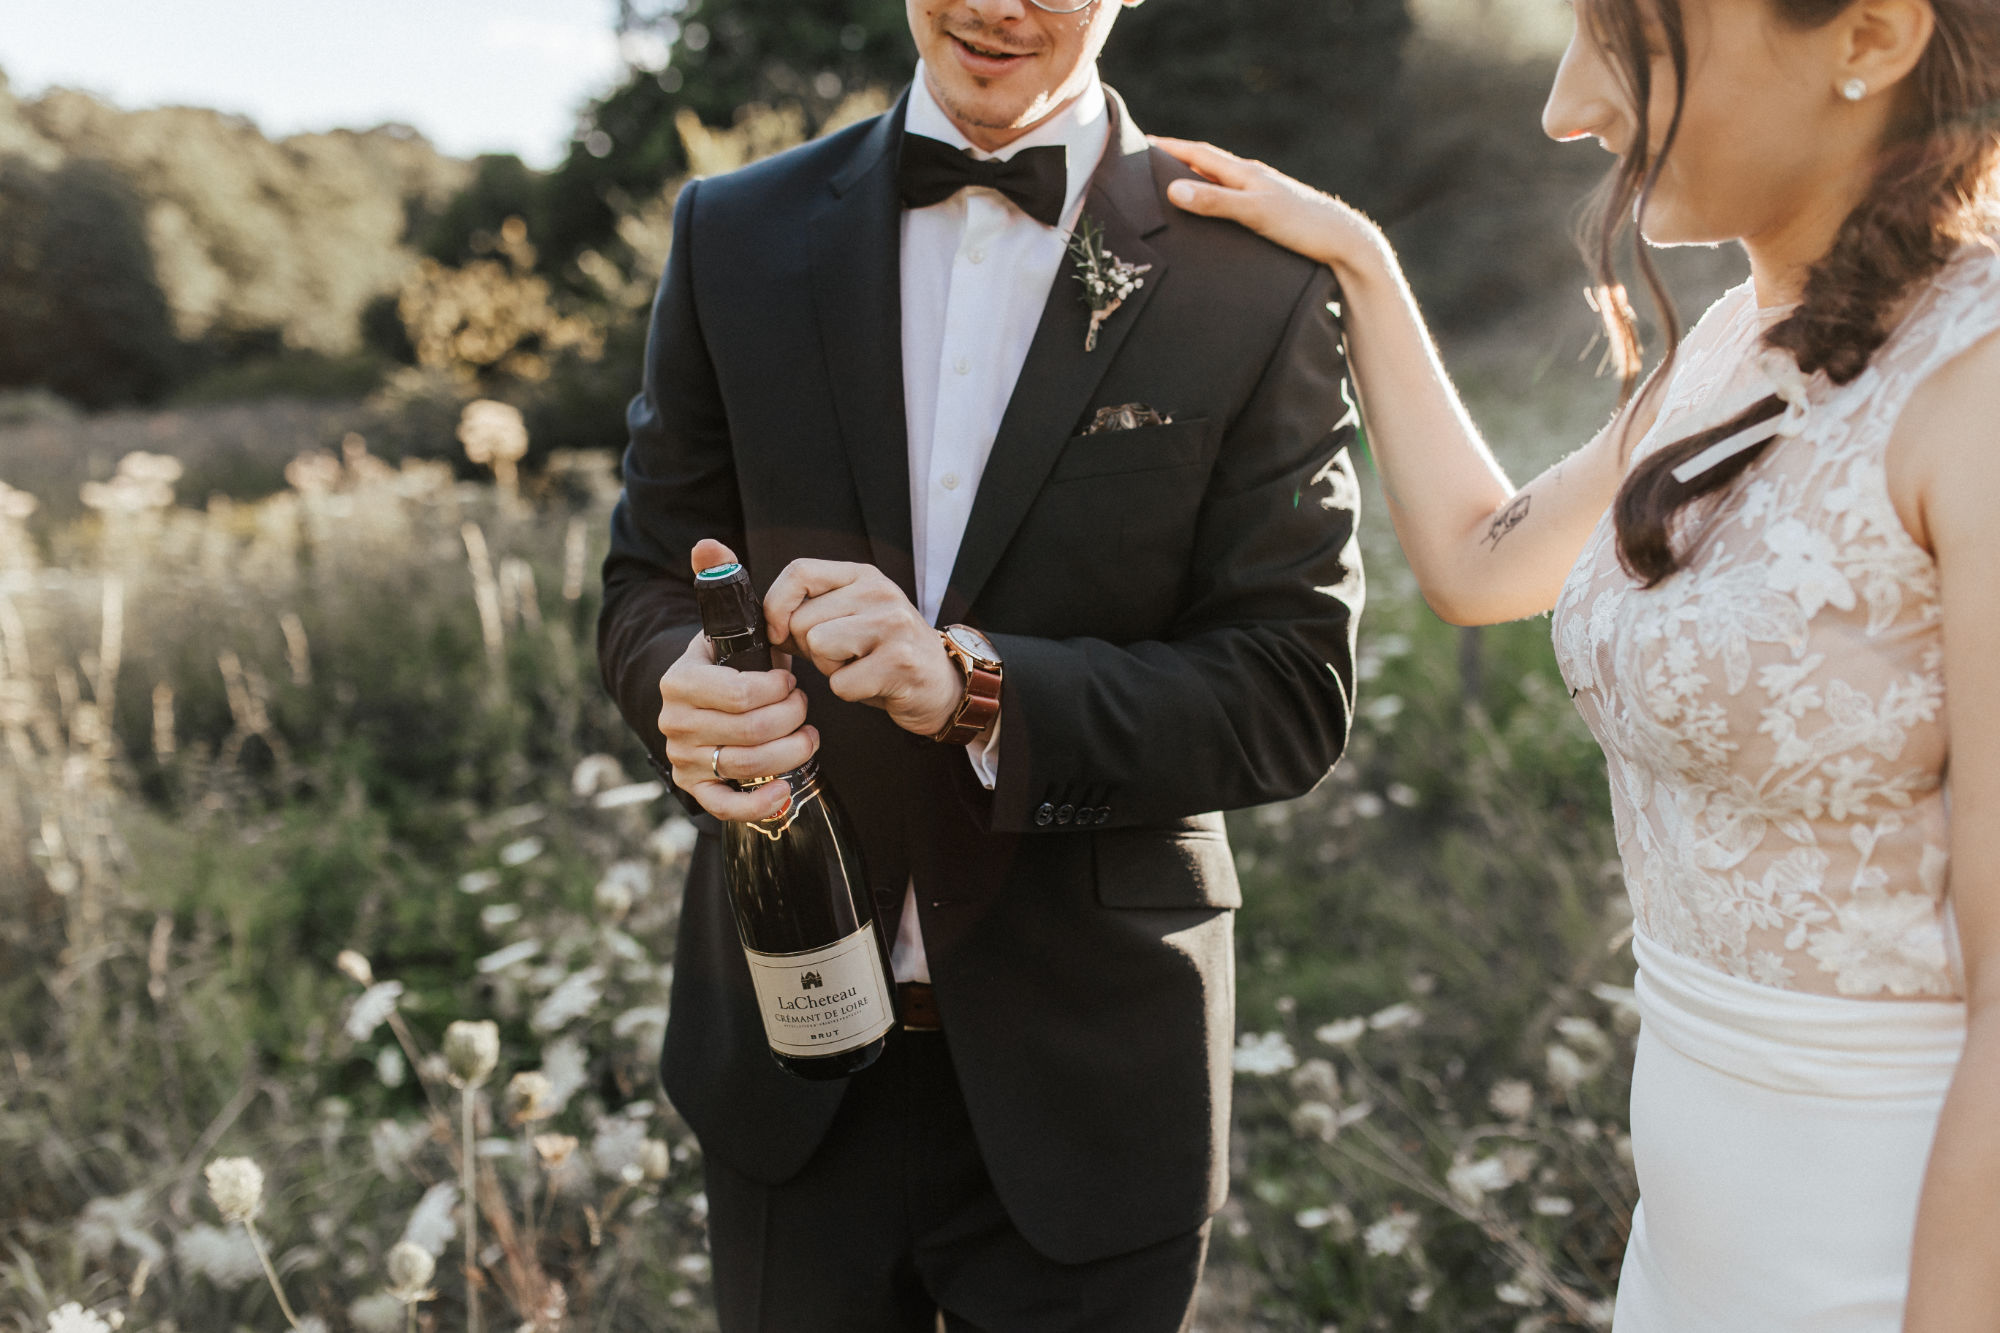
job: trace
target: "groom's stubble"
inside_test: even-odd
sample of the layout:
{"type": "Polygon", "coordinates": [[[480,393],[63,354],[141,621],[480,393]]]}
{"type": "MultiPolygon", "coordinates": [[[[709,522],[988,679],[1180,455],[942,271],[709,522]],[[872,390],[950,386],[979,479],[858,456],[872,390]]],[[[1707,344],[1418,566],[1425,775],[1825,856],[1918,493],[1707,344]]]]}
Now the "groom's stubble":
{"type": "Polygon", "coordinates": [[[1066,108],[1081,94],[1120,10],[1141,0],[1101,0],[1076,14],[1051,14],[1021,0],[906,0],[906,12],[913,39],[924,62],[927,89],[947,116],[973,144],[988,152],[999,150],[1066,108]]]}

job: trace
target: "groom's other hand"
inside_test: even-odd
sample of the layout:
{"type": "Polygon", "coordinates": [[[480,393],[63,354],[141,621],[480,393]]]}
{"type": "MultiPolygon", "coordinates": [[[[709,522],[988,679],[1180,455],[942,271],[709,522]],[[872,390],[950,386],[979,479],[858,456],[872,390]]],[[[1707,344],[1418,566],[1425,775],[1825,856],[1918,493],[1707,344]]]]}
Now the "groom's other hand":
{"type": "MultiPolygon", "coordinates": [[[[783,782],[748,791],[739,791],[729,783],[793,771],[810,759],[820,745],[817,730],[805,724],[807,700],[789,671],[748,672],[718,665],[706,635],[696,634],[685,652],[660,679],[662,705],[658,723],[675,784],[715,817],[727,821],[765,820],[779,815],[791,799],[783,782]]],[[[695,571],[734,561],[735,555],[720,542],[705,539],[694,547],[690,558],[695,571]]]]}
{"type": "Polygon", "coordinates": [[[800,558],[785,568],[763,602],[772,645],[806,658],[824,675],[837,698],[882,708],[898,726],[917,735],[932,736],[943,730],[957,709],[964,692],[964,677],[946,652],[937,631],[894,582],[872,565],[800,558]]]}

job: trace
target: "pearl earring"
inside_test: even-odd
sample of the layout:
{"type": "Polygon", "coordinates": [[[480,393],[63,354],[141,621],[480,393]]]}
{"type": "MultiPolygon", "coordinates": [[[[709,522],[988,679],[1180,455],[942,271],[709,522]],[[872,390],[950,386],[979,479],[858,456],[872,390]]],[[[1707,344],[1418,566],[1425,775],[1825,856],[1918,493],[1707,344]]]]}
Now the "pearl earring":
{"type": "Polygon", "coordinates": [[[1860,102],[1867,96],[1868,86],[1865,80],[1856,77],[1846,80],[1840,87],[1840,95],[1849,102],[1860,102]]]}

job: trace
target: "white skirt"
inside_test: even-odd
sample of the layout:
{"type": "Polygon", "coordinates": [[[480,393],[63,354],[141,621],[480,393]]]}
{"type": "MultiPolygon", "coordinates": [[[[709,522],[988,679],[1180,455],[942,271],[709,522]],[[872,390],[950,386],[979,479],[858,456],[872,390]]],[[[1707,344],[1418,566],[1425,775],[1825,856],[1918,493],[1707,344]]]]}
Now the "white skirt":
{"type": "Polygon", "coordinates": [[[1799,993],[1743,981],[1676,955],[1639,935],[1637,995],[1642,1021],[1632,1088],[1632,1136],[1640,1193],[1614,1311],[1614,1333],[1899,1333],[1922,1179],[1940,1111],[1964,1042],[1966,1008],[1959,1002],[1864,1000],[1799,993]]]}

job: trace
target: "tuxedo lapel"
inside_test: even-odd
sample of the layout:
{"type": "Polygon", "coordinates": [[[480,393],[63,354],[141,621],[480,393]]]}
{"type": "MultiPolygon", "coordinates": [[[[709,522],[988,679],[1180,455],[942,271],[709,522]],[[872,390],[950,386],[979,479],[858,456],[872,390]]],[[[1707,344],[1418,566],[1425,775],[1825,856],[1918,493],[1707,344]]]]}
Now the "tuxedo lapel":
{"type": "Polygon", "coordinates": [[[1150,146],[1115,93],[1106,89],[1113,121],[1111,142],[1088,190],[1083,214],[1102,227],[1104,247],[1113,255],[1135,265],[1152,265],[1141,287],[1102,325],[1094,351],[1083,350],[1091,318],[1073,259],[1066,258],[1053,281],[1036,333],[988,458],[941,610],[941,624],[964,618],[992,573],[1100,383],[1165,275],[1166,264],[1144,240],[1168,225],[1150,163],[1150,146]]]}
{"type": "Polygon", "coordinates": [[[862,140],[853,160],[831,183],[831,191],[811,219],[809,247],[812,293],[843,445],[859,497],[873,562],[915,600],[915,588],[903,376],[900,261],[901,207],[897,183],[898,154],[908,94],[862,140]]]}

